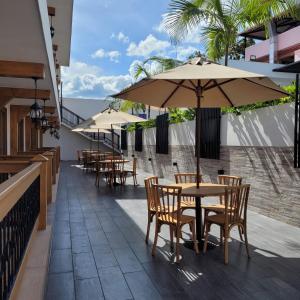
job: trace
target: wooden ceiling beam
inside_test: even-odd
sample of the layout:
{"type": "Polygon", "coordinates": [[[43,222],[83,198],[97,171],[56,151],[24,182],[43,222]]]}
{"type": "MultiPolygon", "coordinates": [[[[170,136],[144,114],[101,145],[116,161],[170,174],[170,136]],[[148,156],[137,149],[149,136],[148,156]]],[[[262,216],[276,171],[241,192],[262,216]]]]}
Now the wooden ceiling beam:
{"type": "MultiPolygon", "coordinates": [[[[34,99],[35,97],[35,89],[18,88],[0,87],[0,98],[4,97],[17,98],[30,99],[34,99]]],[[[38,99],[49,100],[50,98],[51,93],[50,90],[44,90],[38,89],[37,92],[37,97],[38,99]]]]}
{"type": "Polygon", "coordinates": [[[45,113],[47,113],[54,114],[56,111],[56,107],[48,106],[46,106],[45,109],[45,113]]]}
{"type": "Polygon", "coordinates": [[[45,77],[45,73],[44,64],[40,63],[22,62],[12,61],[8,61],[0,60],[0,77],[4,77],[23,78],[31,78],[44,79],[45,77]]]}
{"type": "MultiPolygon", "coordinates": [[[[11,105],[11,109],[20,111],[24,112],[26,114],[30,112],[30,106],[32,105],[11,105]]],[[[46,106],[45,109],[45,113],[47,113],[54,114],[56,111],[56,107],[50,106],[46,106]]]]}

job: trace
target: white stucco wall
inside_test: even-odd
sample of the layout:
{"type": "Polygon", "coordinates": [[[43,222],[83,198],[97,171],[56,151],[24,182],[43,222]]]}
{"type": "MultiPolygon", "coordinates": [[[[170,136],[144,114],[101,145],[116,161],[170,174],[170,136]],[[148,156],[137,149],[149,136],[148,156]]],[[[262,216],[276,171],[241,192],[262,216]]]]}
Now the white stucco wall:
{"type": "Polygon", "coordinates": [[[47,147],[60,146],[61,148],[61,159],[64,160],[77,160],[77,150],[88,149],[89,149],[90,145],[90,144],[89,140],[80,135],[80,134],[73,132],[63,125],[60,130],[60,139],[58,140],[51,136],[48,131],[44,134],[43,141],[44,146],[47,147]]]}
{"type": "MultiPolygon", "coordinates": [[[[265,146],[284,147],[293,146],[294,140],[294,103],[264,108],[242,113],[239,117],[233,114],[223,114],[221,120],[221,145],[226,146],[265,146]]],[[[179,145],[194,145],[195,141],[195,121],[189,121],[183,123],[170,125],[169,130],[169,144],[174,146],[179,145]]],[[[150,129],[144,130],[143,141],[143,145],[155,145],[156,143],[155,139],[156,131],[155,127],[150,129]]],[[[128,136],[128,145],[134,145],[134,133],[130,133],[128,136]]]]}

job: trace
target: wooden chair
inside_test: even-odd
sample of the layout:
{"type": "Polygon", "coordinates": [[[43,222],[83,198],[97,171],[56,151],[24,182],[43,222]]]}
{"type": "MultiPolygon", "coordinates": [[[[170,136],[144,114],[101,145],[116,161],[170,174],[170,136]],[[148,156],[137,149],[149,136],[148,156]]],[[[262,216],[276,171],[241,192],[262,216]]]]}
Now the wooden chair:
{"type": "Polygon", "coordinates": [[[250,185],[246,185],[234,186],[225,188],[225,192],[224,201],[225,206],[224,213],[219,213],[214,215],[206,216],[204,221],[205,233],[204,253],[207,251],[208,235],[212,224],[219,225],[222,233],[221,240],[224,236],[224,260],[225,264],[228,264],[228,240],[230,237],[230,231],[236,226],[238,227],[244,236],[245,244],[248,257],[250,257],[248,244],[247,233],[247,209],[250,185]]]}
{"type": "Polygon", "coordinates": [[[118,178],[121,185],[124,185],[125,182],[124,177],[124,167],[125,161],[122,159],[121,158],[118,162],[111,160],[111,163],[108,163],[108,168],[110,169],[108,173],[108,181],[109,185],[112,185],[113,182],[116,177],[117,180],[118,178]]]}
{"type": "MultiPolygon", "coordinates": [[[[178,173],[174,175],[175,177],[175,181],[177,184],[180,183],[196,183],[197,181],[197,174],[195,173],[178,173]]],[[[196,208],[195,197],[191,197],[183,196],[185,197],[181,197],[181,208],[182,210],[189,209],[194,209],[196,208]]],[[[202,182],[202,175],[200,175],[200,182],[202,182]]]]}
{"type": "Polygon", "coordinates": [[[133,163],[132,170],[124,170],[125,182],[126,184],[126,181],[127,175],[131,175],[133,177],[133,181],[134,185],[138,185],[137,178],[137,158],[135,158],[137,157],[133,158],[133,163]]]}
{"type": "MultiPolygon", "coordinates": [[[[242,182],[242,177],[226,175],[219,175],[218,178],[218,183],[221,184],[230,186],[234,187],[236,186],[240,186],[242,182]]],[[[202,205],[203,210],[204,208],[205,214],[206,215],[207,215],[211,212],[218,213],[223,213],[225,208],[224,197],[223,195],[219,197],[219,203],[217,204],[202,205]]]]}
{"type": "MultiPolygon", "coordinates": [[[[201,206],[204,211],[204,218],[210,214],[208,213],[215,213],[213,214],[224,213],[225,208],[224,197],[223,195],[219,197],[219,203],[217,204],[213,204],[203,205],[201,206]]],[[[218,178],[218,183],[221,184],[230,186],[234,187],[236,186],[240,186],[242,182],[242,177],[237,176],[225,175],[219,175],[218,178]]],[[[242,239],[242,235],[239,228],[240,236],[241,240],[242,239]]],[[[204,231],[204,226],[203,229],[204,231]]]]}
{"type": "Polygon", "coordinates": [[[82,151],[81,150],[77,150],[77,159],[79,164],[82,164],[83,162],[83,158],[82,151]]]}
{"type": "Polygon", "coordinates": [[[154,191],[153,185],[156,184],[157,186],[158,182],[158,177],[156,176],[151,176],[153,177],[149,177],[144,180],[146,192],[147,200],[147,208],[148,212],[147,231],[145,241],[146,244],[148,244],[149,234],[150,230],[150,226],[156,213],[156,208],[155,204],[154,191]]]}
{"type": "Polygon", "coordinates": [[[107,163],[100,163],[98,160],[95,164],[96,170],[95,174],[96,174],[95,184],[98,188],[99,187],[100,181],[101,176],[104,176],[106,181],[107,182],[108,182],[108,178],[109,174],[111,171],[111,164],[107,163]]]}
{"type": "Polygon", "coordinates": [[[171,244],[171,248],[173,248],[173,239],[174,233],[176,238],[176,262],[179,262],[179,239],[181,235],[181,229],[183,225],[188,224],[191,229],[195,252],[198,254],[199,253],[198,244],[196,237],[195,222],[195,217],[191,216],[183,215],[181,208],[181,194],[182,188],[173,186],[161,185],[153,184],[154,194],[154,200],[156,208],[156,217],[155,236],[152,250],[152,254],[154,257],[158,238],[158,234],[162,225],[168,225],[170,228],[171,244]]]}

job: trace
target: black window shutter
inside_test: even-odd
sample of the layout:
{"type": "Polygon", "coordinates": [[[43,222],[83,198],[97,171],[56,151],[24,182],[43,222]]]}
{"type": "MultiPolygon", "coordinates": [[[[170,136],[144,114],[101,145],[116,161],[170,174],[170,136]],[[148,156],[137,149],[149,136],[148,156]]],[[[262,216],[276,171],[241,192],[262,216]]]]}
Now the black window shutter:
{"type": "Polygon", "coordinates": [[[127,142],[127,129],[126,131],[127,126],[122,126],[123,130],[121,130],[121,148],[122,150],[126,150],[128,149],[127,142]]]}
{"type": "Polygon", "coordinates": [[[168,132],[169,128],[168,113],[165,114],[157,116],[156,121],[156,153],[163,154],[168,154],[168,147],[169,143],[168,138],[168,132]]]}
{"type": "Polygon", "coordinates": [[[200,158],[216,159],[220,159],[220,134],[221,108],[201,108],[201,131],[200,136],[201,134],[200,141],[200,158]]]}
{"type": "Polygon", "coordinates": [[[143,128],[141,127],[137,124],[136,127],[137,125],[135,132],[135,151],[142,152],[143,148],[143,128]]]}

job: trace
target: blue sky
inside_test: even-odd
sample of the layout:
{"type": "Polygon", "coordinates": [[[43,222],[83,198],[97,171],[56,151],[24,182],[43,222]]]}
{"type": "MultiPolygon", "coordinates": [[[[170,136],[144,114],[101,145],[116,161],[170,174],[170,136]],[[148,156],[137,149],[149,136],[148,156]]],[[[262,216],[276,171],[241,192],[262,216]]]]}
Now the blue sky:
{"type": "Polygon", "coordinates": [[[74,0],[73,25],[71,53],[71,64],[69,68],[63,68],[62,77],[64,85],[64,97],[70,97],[91,98],[102,99],[109,95],[117,92],[134,81],[132,74],[135,64],[144,60],[153,55],[158,55],[183,59],[196,50],[201,50],[199,30],[190,34],[185,42],[176,47],[171,44],[168,36],[163,30],[161,25],[163,13],[167,13],[169,0],[151,0],[147,1],[135,0],[74,0]]]}

